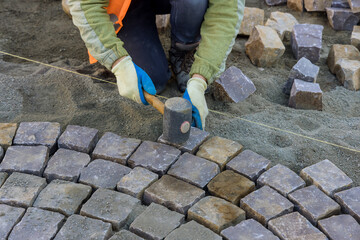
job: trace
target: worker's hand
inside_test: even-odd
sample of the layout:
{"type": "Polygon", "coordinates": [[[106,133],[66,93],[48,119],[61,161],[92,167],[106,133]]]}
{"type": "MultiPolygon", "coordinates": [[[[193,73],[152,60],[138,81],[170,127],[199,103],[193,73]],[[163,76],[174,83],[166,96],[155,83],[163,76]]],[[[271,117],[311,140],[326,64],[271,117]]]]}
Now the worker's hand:
{"type": "Polygon", "coordinates": [[[208,110],[204,94],[205,94],[205,90],[207,89],[207,83],[202,79],[197,77],[193,77],[188,81],[187,86],[187,88],[183,96],[185,99],[189,100],[192,105],[192,114],[193,118],[192,125],[202,130],[205,129],[205,118],[206,118],[208,114],[208,110]]]}
{"type": "Polygon", "coordinates": [[[143,94],[143,89],[147,92],[152,95],[156,95],[156,90],[154,85],[151,79],[145,71],[132,62],[131,56],[126,56],[117,63],[112,69],[112,71],[115,75],[117,80],[117,84],[120,95],[128,98],[138,103],[143,103],[144,105],[148,105],[143,94]]]}

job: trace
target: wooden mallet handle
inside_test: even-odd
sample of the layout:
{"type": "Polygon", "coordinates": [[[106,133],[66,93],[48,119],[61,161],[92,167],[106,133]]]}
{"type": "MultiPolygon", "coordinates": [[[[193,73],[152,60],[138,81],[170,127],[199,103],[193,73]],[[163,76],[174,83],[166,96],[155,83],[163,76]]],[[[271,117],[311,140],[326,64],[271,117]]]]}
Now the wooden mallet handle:
{"type": "Polygon", "coordinates": [[[160,112],[162,114],[164,114],[164,103],[161,102],[158,98],[153,95],[151,95],[145,91],[143,91],[144,95],[145,98],[147,102],[160,112]]]}

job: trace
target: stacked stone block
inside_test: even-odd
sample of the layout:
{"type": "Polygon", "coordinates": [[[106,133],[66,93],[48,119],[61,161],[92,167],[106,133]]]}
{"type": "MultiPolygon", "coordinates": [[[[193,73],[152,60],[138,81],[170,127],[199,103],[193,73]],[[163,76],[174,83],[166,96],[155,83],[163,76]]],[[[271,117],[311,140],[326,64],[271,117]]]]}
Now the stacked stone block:
{"type": "Polygon", "coordinates": [[[334,44],[331,48],[328,55],[327,62],[329,68],[332,73],[335,74],[336,72],[336,65],[338,64],[339,60],[344,59],[360,61],[360,54],[359,50],[355,47],[351,45],[334,44]]]}
{"type": "Polygon", "coordinates": [[[348,2],[352,11],[352,12],[356,13],[360,12],[360,5],[359,1],[355,0],[348,0],[348,2]]]}
{"type": "Polygon", "coordinates": [[[265,26],[268,26],[274,29],[278,34],[281,40],[284,40],[284,38],[290,40],[292,30],[294,26],[294,25],[299,24],[297,20],[294,16],[289,13],[285,13],[276,11],[271,13],[270,17],[265,24],[265,26]]]}
{"type": "Polygon", "coordinates": [[[317,11],[315,12],[324,11],[322,12],[326,11],[326,8],[331,7],[332,1],[333,0],[304,0],[304,6],[305,8],[308,12],[317,11]]]}
{"type": "Polygon", "coordinates": [[[336,76],[340,82],[344,85],[344,87],[350,90],[356,91],[360,89],[360,61],[344,59],[340,59],[337,63],[335,68],[336,74],[336,76]]]}
{"type": "Polygon", "coordinates": [[[355,46],[358,49],[360,49],[360,26],[354,26],[352,31],[351,38],[351,45],[355,46]]]}
{"type": "Polygon", "coordinates": [[[349,9],[341,8],[326,8],[327,17],[329,21],[330,25],[334,30],[341,31],[352,31],[354,26],[358,23],[360,19],[358,15],[354,13],[349,9]]]}
{"type": "Polygon", "coordinates": [[[265,13],[264,15],[264,10],[259,8],[255,8],[245,7],[244,10],[244,14],[243,19],[241,23],[239,34],[249,36],[251,33],[254,27],[258,25],[264,25],[264,19],[265,13]]]}

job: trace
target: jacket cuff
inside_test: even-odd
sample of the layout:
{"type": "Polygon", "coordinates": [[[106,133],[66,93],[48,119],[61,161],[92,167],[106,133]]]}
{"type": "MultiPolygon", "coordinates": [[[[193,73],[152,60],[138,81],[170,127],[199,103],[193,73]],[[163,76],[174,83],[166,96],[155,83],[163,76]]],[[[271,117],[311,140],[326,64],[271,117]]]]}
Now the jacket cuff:
{"type": "Polygon", "coordinates": [[[217,67],[213,66],[209,63],[208,62],[201,59],[196,59],[191,69],[190,74],[189,72],[190,77],[194,75],[192,74],[199,74],[203,76],[207,81],[208,85],[210,85],[214,80],[216,76],[214,75],[219,72],[219,69],[217,67]]]}
{"type": "Polygon", "coordinates": [[[104,58],[102,61],[98,61],[103,65],[108,69],[111,70],[112,68],[113,63],[120,58],[124,57],[129,55],[125,49],[123,47],[122,49],[118,49],[116,52],[112,51],[106,56],[104,58]]]}

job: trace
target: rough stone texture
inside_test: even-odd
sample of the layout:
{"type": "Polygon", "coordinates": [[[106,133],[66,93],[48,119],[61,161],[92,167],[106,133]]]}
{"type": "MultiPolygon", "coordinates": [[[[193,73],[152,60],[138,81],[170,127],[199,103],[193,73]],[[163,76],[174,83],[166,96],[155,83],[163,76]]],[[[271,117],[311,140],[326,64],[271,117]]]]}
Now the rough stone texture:
{"type": "Polygon", "coordinates": [[[230,226],[238,223],[245,219],[245,211],[235,205],[228,202],[220,198],[209,196],[204,198],[197,203],[189,209],[187,220],[194,220],[203,225],[209,228],[215,232],[219,234],[222,230],[230,226]]]}
{"type": "Polygon", "coordinates": [[[244,10],[243,20],[242,20],[239,32],[240,35],[244,35],[249,36],[251,33],[253,28],[258,25],[264,25],[264,10],[259,8],[255,8],[245,7],[244,10]]]}
{"type": "Polygon", "coordinates": [[[315,186],[311,184],[311,186],[298,190],[292,193],[288,196],[291,201],[295,204],[295,209],[297,210],[304,216],[314,225],[316,225],[318,220],[329,217],[335,214],[339,214],[342,208],[333,200],[315,186]]]}
{"type": "Polygon", "coordinates": [[[0,145],[0,163],[1,161],[2,160],[4,155],[4,151],[2,147],[0,145]]]}
{"type": "Polygon", "coordinates": [[[178,213],[170,210],[158,204],[152,203],[141,215],[136,218],[134,222],[130,226],[130,231],[135,233],[140,236],[146,239],[155,240],[159,240],[163,239],[171,232],[176,228],[180,226],[184,221],[184,215],[178,213]]]}
{"type": "Polygon", "coordinates": [[[31,207],[32,208],[28,208],[24,216],[20,222],[15,226],[9,236],[9,240],[39,239],[44,240],[49,240],[53,239],[58,231],[62,225],[65,218],[62,214],[31,207]]]}
{"type": "Polygon", "coordinates": [[[59,148],[64,148],[68,149],[82,152],[86,153],[90,153],[94,148],[96,144],[98,141],[98,130],[93,128],[84,127],[75,125],[68,125],[66,129],[59,138],[58,140],[58,144],[59,148]]]}
{"type": "Polygon", "coordinates": [[[244,151],[234,158],[226,165],[226,169],[232,170],[243,175],[247,177],[251,180],[254,181],[265,171],[269,169],[270,165],[271,162],[267,159],[260,155],[250,150],[244,150],[244,151]]]}
{"type": "Polygon", "coordinates": [[[59,212],[67,216],[75,213],[79,211],[80,206],[84,200],[88,198],[91,193],[91,187],[82,184],[78,184],[71,182],[60,180],[53,180],[50,184],[46,186],[44,190],[42,190],[34,203],[34,207],[38,207],[47,210],[59,212]]]}
{"type": "Polygon", "coordinates": [[[22,145],[33,146],[40,145],[47,146],[51,152],[54,152],[56,148],[56,142],[60,135],[60,124],[55,122],[21,122],[14,138],[14,145],[22,145]]]}
{"type": "Polygon", "coordinates": [[[275,12],[271,12],[270,18],[269,18],[265,24],[265,26],[268,26],[274,29],[278,34],[281,40],[286,39],[290,40],[292,30],[294,25],[298,24],[297,20],[293,15],[289,13],[285,13],[277,11],[275,12]]]}
{"type": "Polygon", "coordinates": [[[146,168],[160,175],[164,175],[172,164],[177,160],[181,153],[181,151],[171,146],[159,143],[147,141],[144,141],[130,158],[128,161],[129,166],[132,168],[139,166],[146,168]]]}
{"type": "Polygon", "coordinates": [[[300,175],[308,184],[308,185],[313,184],[318,187],[328,195],[332,197],[335,193],[349,188],[352,186],[353,182],[348,176],[331,162],[327,159],[312,165],[301,170],[300,175]]]}
{"type": "Polygon", "coordinates": [[[326,234],[329,238],[331,240],[353,240],[359,239],[360,233],[360,226],[356,221],[356,220],[349,215],[337,215],[326,219],[320,220],[318,225],[320,230],[326,234]]]}
{"type": "Polygon", "coordinates": [[[287,0],[287,7],[295,11],[303,12],[304,10],[304,0],[287,0]]]}
{"type": "Polygon", "coordinates": [[[341,192],[334,194],[334,196],[336,200],[342,207],[345,213],[348,213],[353,217],[360,223],[360,187],[355,187],[348,190],[345,190],[341,192]]]}
{"type": "Polygon", "coordinates": [[[117,184],[117,190],[121,192],[123,192],[139,199],[142,199],[143,194],[146,188],[147,188],[158,179],[158,175],[146,169],[139,167],[135,167],[130,173],[121,178],[121,179],[117,184]]]}
{"type": "Polygon", "coordinates": [[[248,218],[253,218],[261,223],[266,226],[269,220],[293,211],[294,206],[291,202],[274,190],[268,186],[265,186],[251,193],[245,197],[240,200],[240,207],[246,211],[248,218]]]}
{"type": "Polygon", "coordinates": [[[359,16],[354,13],[349,9],[339,8],[326,8],[327,17],[331,26],[334,30],[341,31],[352,31],[354,26],[358,23],[360,19],[359,16]]]}
{"type": "Polygon", "coordinates": [[[287,0],[265,0],[266,4],[270,6],[280,5],[282,4],[286,4],[287,0]]]}
{"type": "Polygon", "coordinates": [[[50,159],[44,172],[44,177],[51,181],[55,179],[58,179],[70,181],[77,182],[80,175],[81,170],[91,161],[90,156],[87,154],[66,149],[59,149],[50,159]]]}
{"type": "Polygon", "coordinates": [[[349,4],[352,11],[352,12],[356,13],[360,12],[360,2],[357,0],[348,0],[348,4],[349,4]]]}
{"type": "Polygon", "coordinates": [[[189,154],[190,153],[185,153],[172,165],[168,172],[169,175],[173,176],[198,187],[203,188],[208,184],[210,180],[214,178],[220,171],[219,166],[215,163],[193,155],[189,154]]]}
{"type": "Polygon", "coordinates": [[[1,187],[7,178],[8,176],[8,174],[4,172],[0,172],[0,187],[1,187]]]}
{"type": "Polygon", "coordinates": [[[36,175],[41,176],[43,172],[49,157],[49,149],[44,146],[11,146],[7,150],[3,160],[0,165],[0,171],[13,172],[20,172],[32,174],[36,175]]]}
{"type": "Polygon", "coordinates": [[[336,65],[340,59],[343,59],[356,60],[360,61],[360,53],[358,49],[352,45],[333,44],[331,48],[328,55],[327,62],[329,68],[331,72],[335,74],[336,73],[335,68],[336,65]]]}
{"type": "Polygon", "coordinates": [[[183,181],[177,179],[168,175],[164,175],[161,179],[154,183],[148,188],[145,190],[143,199],[146,204],[153,202],[163,205],[182,214],[186,214],[187,210],[198,201],[205,196],[205,191],[190,184],[183,181]]]}
{"type": "Polygon", "coordinates": [[[347,0],[333,0],[331,6],[331,7],[336,8],[350,8],[350,6],[347,0]]]}
{"type": "Polygon", "coordinates": [[[232,66],[226,70],[214,84],[214,96],[216,100],[226,102],[232,102],[237,103],[243,101],[256,91],[256,88],[252,81],[238,68],[234,66],[232,66]]]}
{"type": "Polygon", "coordinates": [[[129,216],[133,210],[135,206],[141,203],[138,199],[125,194],[106,189],[98,189],[91,197],[82,207],[80,211],[81,215],[102,220],[103,221],[108,222],[112,224],[114,230],[119,231],[125,224],[129,216]]]}
{"type": "Polygon", "coordinates": [[[245,177],[230,170],[226,170],[218,175],[210,181],[207,187],[209,192],[213,195],[224,199],[236,205],[239,205],[240,199],[245,196],[251,192],[255,189],[255,183],[251,181],[245,177]]]}
{"type": "Polygon", "coordinates": [[[326,236],[320,231],[311,224],[307,219],[297,212],[293,212],[269,221],[269,230],[270,230],[281,239],[294,240],[300,239],[303,240],[327,240],[326,236]]]}
{"type": "Polygon", "coordinates": [[[329,7],[331,7],[332,1],[333,0],[304,0],[304,5],[305,9],[309,12],[314,11],[320,12],[321,11],[326,11],[325,9],[329,7]]]}
{"type": "Polygon", "coordinates": [[[12,143],[12,142],[16,132],[17,127],[17,123],[0,123],[0,146],[1,146],[6,149],[13,144],[12,143]]]}
{"type": "Polygon", "coordinates": [[[248,40],[245,44],[245,48],[247,56],[248,56],[253,64],[259,67],[270,67],[283,55],[285,51],[285,47],[283,44],[276,31],[270,27],[258,25],[254,27],[248,40]]]}
{"type": "Polygon", "coordinates": [[[293,53],[295,58],[299,60],[300,58],[305,57],[313,63],[319,61],[320,57],[320,53],[322,46],[322,32],[324,27],[320,25],[314,24],[298,24],[294,26],[291,37],[291,44],[293,53]]]}
{"type": "Polygon", "coordinates": [[[250,219],[241,222],[235,226],[232,226],[226,229],[221,232],[221,236],[226,240],[257,240],[261,239],[266,240],[279,240],[279,238],[275,236],[272,232],[266,229],[266,228],[256,221],[252,219],[250,219]]]}
{"type": "Polygon", "coordinates": [[[0,204],[0,239],[6,239],[13,228],[20,220],[22,217],[25,211],[26,210],[22,208],[12,207],[4,204],[0,204]]]}
{"type": "Polygon", "coordinates": [[[312,62],[307,59],[308,58],[302,57],[293,67],[290,72],[289,75],[288,79],[284,86],[282,92],[288,95],[289,95],[295,79],[303,80],[304,81],[314,83],[316,82],[319,72],[320,68],[317,66],[311,63],[312,62]]]}
{"type": "Polygon", "coordinates": [[[194,154],[198,149],[201,144],[207,140],[210,134],[211,133],[206,132],[194,127],[191,127],[189,139],[186,142],[182,144],[176,144],[169,142],[164,139],[163,140],[163,135],[159,136],[158,142],[173,146],[179,149],[183,152],[188,152],[194,154]]]}
{"type": "Polygon", "coordinates": [[[142,240],[144,239],[140,237],[135,234],[130,232],[131,231],[124,230],[122,230],[118,232],[113,235],[109,240],[142,240]]]}
{"type": "Polygon", "coordinates": [[[337,62],[337,63],[335,67],[335,72],[338,79],[344,86],[346,88],[350,90],[356,91],[360,89],[360,61],[355,60],[341,59],[337,62]]]}
{"type": "Polygon", "coordinates": [[[88,166],[81,170],[79,181],[81,183],[89,185],[95,188],[104,188],[115,189],[116,185],[120,180],[120,179],[131,171],[131,169],[127,167],[117,163],[100,159],[98,159],[91,162],[88,166]]]}
{"type": "Polygon", "coordinates": [[[112,233],[111,224],[103,222],[99,220],[89,218],[78,215],[73,215],[68,218],[66,222],[56,236],[54,240],[90,240],[88,239],[95,240],[105,240],[110,237],[112,233]]]}
{"type": "Polygon", "coordinates": [[[234,141],[216,136],[215,136],[206,141],[203,145],[201,145],[198,152],[197,152],[196,156],[204,158],[214,162],[218,164],[219,165],[221,170],[224,169],[225,165],[235,156],[240,153],[243,147],[242,145],[234,141]]]}
{"type": "Polygon", "coordinates": [[[194,221],[191,221],[187,223],[182,225],[169,234],[165,239],[166,240],[185,240],[183,239],[189,240],[193,239],[194,240],[198,239],[215,240],[222,240],[222,238],[218,235],[213,232],[209,229],[205,227],[194,221]]]}
{"type": "Polygon", "coordinates": [[[3,203],[11,205],[23,207],[27,207],[32,206],[36,198],[39,193],[46,185],[46,180],[37,176],[21,173],[13,172],[7,179],[3,185],[0,189],[0,203],[3,203]]]}
{"type": "Polygon", "coordinates": [[[351,45],[355,46],[358,49],[360,49],[360,26],[354,26],[351,36],[351,45]]]}
{"type": "Polygon", "coordinates": [[[113,133],[107,132],[101,138],[97,144],[92,154],[92,159],[101,159],[108,160],[126,165],[127,161],[131,155],[140,144],[141,140],[130,138],[124,138],[113,133]]]}
{"type": "Polygon", "coordinates": [[[285,197],[290,193],[296,190],[306,186],[306,184],[304,180],[300,178],[297,174],[288,168],[280,164],[277,164],[277,165],[271,168],[260,176],[257,180],[257,182],[258,186],[262,186],[267,185],[275,189],[276,190],[285,197]]]}
{"type": "Polygon", "coordinates": [[[295,78],[290,94],[289,103],[289,107],[292,107],[298,109],[317,110],[321,111],[322,109],[322,90],[320,89],[320,85],[317,83],[312,83],[296,79],[295,78]]]}

